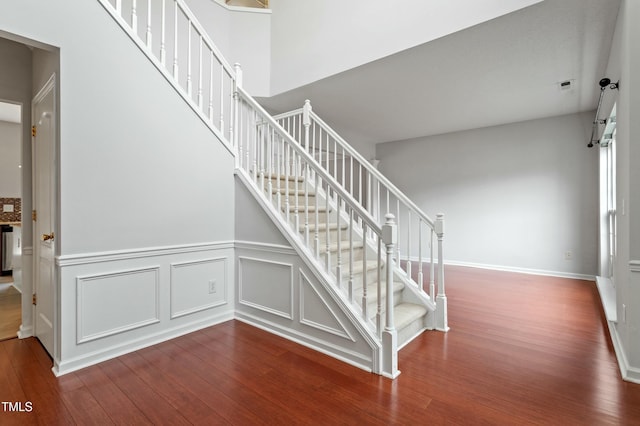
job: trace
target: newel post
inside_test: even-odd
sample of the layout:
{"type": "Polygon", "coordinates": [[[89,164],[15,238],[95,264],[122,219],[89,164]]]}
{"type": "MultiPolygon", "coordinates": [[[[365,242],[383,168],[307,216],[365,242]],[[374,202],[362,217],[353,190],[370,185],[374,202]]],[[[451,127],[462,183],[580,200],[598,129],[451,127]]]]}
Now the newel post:
{"type": "Polygon", "coordinates": [[[394,215],[390,213],[385,216],[385,222],[382,228],[382,240],[386,249],[386,300],[385,327],[382,333],[383,361],[383,375],[390,378],[396,378],[400,373],[397,367],[398,352],[397,343],[397,331],[395,327],[394,317],[393,272],[394,268],[393,261],[393,255],[397,239],[397,228],[394,215]]]}
{"type": "Polygon", "coordinates": [[[435,227],[438,243],[438,293],[436,299],[436,329],[445,332],[449,331],[447,308],[447,300],[445,290],[444,270],[443,249],[444,225],[444,214],[440,213],[436,217],[435,227]]]}
{"type": "Polygon", "coordinates": [[[239,133],[238,129],[239,123],[238,117],[240,108],[239,109],[240,98],[238,89],[242,87],[242,69],[239,63],[234,63],[234,69],[235,77],[233,80],[233,109],[232,107],[233,119],[231,120],[230,133],[230,139],[236,153],[236,169],[240,166],[242,155],[242,151],[240,148],[240,142],[238,138],[239,133]]]}

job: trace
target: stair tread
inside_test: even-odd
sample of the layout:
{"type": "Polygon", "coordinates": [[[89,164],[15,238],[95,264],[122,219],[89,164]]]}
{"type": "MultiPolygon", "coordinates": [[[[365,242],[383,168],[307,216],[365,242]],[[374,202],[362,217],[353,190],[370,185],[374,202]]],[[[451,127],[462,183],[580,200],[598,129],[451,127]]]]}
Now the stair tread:
{"type": "MultiPolygon", "coordinates": [[[[297,207],[298,208],[298,212],[300,212],[304,213],[305,211],[314,212],[316,211],[316,205],[309,205],[305,210],[304,206],[299,204],[297,207]]],[[[319,206],[317,209],[318,212],[321,213],[326,212],[327,210],[326,206],[319,206]]],[[[291,212],[295,211],[296,207],[294,203],[292,206],[290,202],[289,211],[291,212]]],[[[285,210],[285,208],[283,205],[283,210],[285,210]]]]}
{"type": "MultiPolygon", "coordinates": [[[[280,194],[286,194],[287,190],[287,188],[282,188],[278,189],[277,187],[273,186],[271,192],[276,195],[279,191],[280,194]]],[[[295,190],[291,188],[289,188],[289,195],[291,196],[295,196],[295,190]]],[[[316,196],[315,192],[309,191],[307,195],[310,197],[314,197],[316,196]]],[[[301,190],[298,191],[298,196],[305,196],[305,192],[301,190]]],[[[267,187],[264,189],[268,191],[267,187]]]]}
{"type": "MultiPolygon", "coordinates": [[[[327,224],[325,223],[319,223],[318,226],[318,231],[322,231],[327,229],[327,224]]],[[[328,224],[329,230],[337,230],[339,226],[335,223],[330,223],[328,224]]],[[[316,226],[315,223],[309,223],[309,230],[316,230],[316,226]]],[[[340,229],[345,229],[348,227],[346,223],[342,223],[340,227],[342,228],[340,229]]],[[[303,232],[304,230],[304,224],[301,224],[298,231],[303,232]]]]}
{"type": "MultiPolygon", "coordinates": [[[[351,246],[348,240],[344,240],[340,242],[340,247],[341,251],[348,251],[351,246]]],[[[338,248],[338,242],[331,242],[329,245],[329,252],[337,252],[338,248]]],[[[362,241],[354,241],[352,245],[354,249],[360,249],[364,247],[362,241]]],[[[321,253],[326,253],[327,249],[326,245],[321,245],[320,250],[321,253]]]]}
{"type": "MultiPolygon", "coordinates": [[[[368,296],[374,295],[377,296],[377,282],[367,284],[367,292],[368,296]]],[[[394,281],[393,284],[393,291],[396,292],[402,290],[404,287],[404,282],[394,281]]],[[[363,292],[362,287],[358,287],[360,288],[354,289],[354,297],[362,297],[363,292]]],[[[386,285],[383,284],[382,289],[382,297],[386,299],[386,285]]]]}
{"type": "MultiPolygon", "coordinates": [[[[353,267],[353,273],[356,274],[362,273],[363,269],[363,263],[360,259],[360,261],[355,261],[353,267]]],[[[377,268],[378,263],[377,260],[368,260],[366,263],[366,270],[369,271],[377,268]]],[[[350,272],[349,269],[348,264],[343,264],[342,277],[347,278],[350,272]]]]}
{"type": "Polygon", "coordinates": [[[300,176],[290,175],[289,176],[282,174],[266,174],[263,176],[267,179],[277,180],[275,179],[294,181],[302,182],[306,179],[305,178],[304,176],[300,176]]]}
{"type": "Polygon", "coordinates": [[[423,306],[412,303],[403,302],[399,304],[394,307],[394,316],[395,326],[397,330],[401,330],[417,319],[427,314],[427,308],[423,306]]]}

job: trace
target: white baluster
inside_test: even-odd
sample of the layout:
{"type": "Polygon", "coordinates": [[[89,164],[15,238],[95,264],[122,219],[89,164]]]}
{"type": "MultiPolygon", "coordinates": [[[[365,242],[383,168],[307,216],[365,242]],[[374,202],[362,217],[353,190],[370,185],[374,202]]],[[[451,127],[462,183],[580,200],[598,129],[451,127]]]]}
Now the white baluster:
{"type": "Polygon", "coordinates": [[[273,185],[271,177],[273,173],[273,157],[274,153],[273,144],[273,129],[267,134],[267,163],[268,161],[267,168],[267,176],[269,177],[267,181],[269,201],[273,206],[273,185]]]}
{"type": "Polygon", "coordinates": [[[337,263],[336,267],[337,287],[340,288],[342,287],[342,266],[341,243],[341,239],[342,237],[341,232],[340,219],[341,203],[342,201],[340,197],[337,197],[336,213],[337,227],[337,235],[336,239],[337,245],[337,263]]]}
{"type": "Polygon", "coordinates": [[[164,66],[166,62],[166,49],[165,45],[166,29],[166,10],[165,6],[166,6],[165,0],[162,0],[161,23],[161,31],[160,54],[160,63],[164,66]]]}
{"type": "Polygon", "coordinates": [[[152,47],[152,41],[151,20],[151,0],[147,0],[147,17],[146,38],[146,44],[149,49],[153,48],[152,47]]]}
{"type": "Polygon", "coordinates": [[[305,221],[304,229],[305,241],[305,246],[310,247],[309,222],[309,189],[310,169],[309,164],[305,162],[305,167],[304,165],[305,170],[304,191],[305,191],[304,196],[305,221]]]}
{"type": "MultiPolygon", "coordinates": [[[[353,283],[353,279],[354,257],[354,247],[353,230],[354,226],[353,213],[353,208],[349,208],[349,242],[350,246],[349,261],[349,272],[348,293],[349,301],[353,303],[353,290],[354,292],[353,283]]],[[[365,249],[363,246],[363,252],[365,249]]]]}
{"type": "Polygon", "coordinates": [[[437,316],[436,323],[436,327],[439,331],[443,331],[445,332],[449,330],[448,324],[447,301],[445,290],[444,271],[443,248],[444,226],[444,214],[440,213],[436,216],[435,230],[438,241],[438,294],[436,300],[436,310],[437,316]]]}
{"type": "Polygon", "coordinates": [[[326,211],[325,216],[326,236],[325,247],[326,251],[325,255],[326,259],[326,267],[328,271],[331,271],[331,267],[330,244],[330,231],[329,220],[330,216],[329,211],[330,211],[329,207],[330,207],[329,201],[331,188],[327,181],[327,186],[325,196],[325,205],[326,211]]]}
{"type": "Polygon", "coordinates": [[[122,0],[116,0],[115,5],[116,13],[117,11],[118,15],[121,15],[122,7],[122,0]]]}
{"type": "MultiPolygon", "coordinates": [[[[290,175],[289,173],[290,169],[289,165],[291,160],[291,149],[287,141],[285,148],[284,176],[285,178],[284,184],[285,190],[285,204],[286,220],[288,224],[290,220],[290,175]]],[[[284,144],[284,137],[283,142],[284,144]]],[[[280,177],[277,178],[280,179],[280,177]]]]}
{"type": "Polygon", "coordinates": [[[198,63],[199,65],[198,83],[197,102],[199,110],[202,110],[203,102],[203,80],[202,76],[203,72],[203,60],[202,62],[203,56],[203,39],[200,33],[199,40],[199,46],[198,63]]]}
{"type": "Polygon", "coordinates": [[[251,169],[254,182],[258,183],[258,171],[257,154],[258,148],[257,146],[258,142],[258,138],[257,134],[258,130],[257,125],[258,118],[257,116],[257,112],[254,108],[253,113],[253,119],[251,123],[251,130],[252,134],[247,136],[250,138],[252,146],[252,154],[251,152],[252,164],[251,169]]]}
{"type": "Polygon", "coordinates": [[[320,259],[320,253],[319,230],[319,191],[321,187],[320,176],[316,173],[315,182],[315,211],[314,216],[315,222],[314,241],[315,251],[315,255],[316,259],[320,259]]]}
{"type": "MultiPolygon", "coordinates": [[[[224,132],[224,76],[226,72],[223,64],[220,64],[220,111],[219,124],[221,132],[224,132]]],[[[213,98],[213,75],[212,75],[210,87],[211,93],[212,93],[211,97],[213,98]]],[[[212,68],[213,70],[213,63],[212,68]]],[[[213,53],[212,56],[213,59],[213,53]]],[[[213,104],[212,107],[213,109],[213,104]]],[[[213,117],[213,112],[212,115],[213,117]]]]}
{"type": "MultiPolygon", "coordinates": [[[[383,284],[381,278],[381,274],[382,264],[381,266],[382,251],[381,246],[382,242],[382,238],[378,236],[377,241],[377,257],[376,255],[377,263],[377,301],[376,324],[376,329],[379,339],[382,335],[382,288],[383,284]]],[[[389,269],[389,263],[385,266],[389,269]]],[[[390,298],[387,294],[387,300],[390,298]]]]}
{"type": "MultiPolygon", "coordinates": [[[[411,210],[408,210],[407,215],[407,257],[406,272],[409,279],[412,279],[412,275],[411,252],[411,210]]],[[[420,283],[417,284],[421,287],[420,283]]]]}
{"type": "Polygon", "coordinates": [[[350,172],[349,170],[350,176],[350,187],[349,192],[352,196],[356,196],[355,195],[353,191],[353,157],[351,156],[349,156],[350,160],[350,172]]]}
{"type": "Polygon", "coordinates": [[[397,229],[395,223],[393,214],[387,214],[385,217],[386,221],[382,229],[382,236],[386,249],[387,272],[386,277],[386,316],[385,327],[382,335],[383,357],[383,374],[391,378],[395,378],[399,373],[397,366],[397,331],[395,327],[393,310],[394,306],[393,287],[393,256],[394,246],[397,241],[397,229]]]}
{"type": "Polygon", "coordinates": [[[430,277],[429,290],[429,294],[432,300],[435,301],[435,271],[434,252],[435,248],[434,243],[434,239],[435,231],[431,228],[430,235],[430,277]]]}
{"type": "MultiPolygon", "coordinates": [[[[209,50],[209,78],[208,109],[208,118],[210,123],[213,124],[213,76],[214,58],[213,51],[209,50]]],[[[224,127],[220,126],[219,129],[224,135],[224,127]]],[[[207,46],[209,49],[211,48],[207,46]]]]}
{"type": "Polygon", "coordinates": [[[191,99],[192,93],[192,38],[191,34],[192,30],[192,25],[191,20],[188,20],[188,39],[187,48],[188,52],[187,53],[187,94],[191,99]]]}
{"type": "Polygon", "coordinates": [[[272,180],[275,176],[276,181],[277,191],[278,196],[277,197],[277,201],[278,211],[282,213],[282,202],[281,183],[281,179],[279,178],[281,174],[282,160],[284,153],[284,141],[278,136],[279,141],[278,148],[277,165],[277,169],[275,175],[272,175],[272,180]]]}
{"type": "Polygon", "coordinates": [[[178,41],[178,3],[174,0],[174,49],[173,72],[173,76],[176,81],[178,81],[178,41]]]}
{"type": "Polygon", "coordinates": [[[300,162],[300,158],[298,154],[294,151],[294,163],[296,171],[294,175],[294,196],[295,200],[294,207],[294,219],[296,232],[300,232],[299,207],[299,198],[300,194],[299,189],[299,180],[300,174],[298,170],[300,162]]]}
{"type": "Polygon", "coordinates": [[[137,17],[137,0],[132,0],[131,19],[131,27],[133,32],[137,35],[138,20],[137,17]]]}
{"type": "Polygon", "coordinates": [[[367,282],[366,265],[367,259],[366,240],[366,236],[368,231],[366,222],[363,222],[362,227],[363,231],[362,234],[363,242],[362,277],[362,287],[363,291],[362,302],[362,316],[365,321],[369,321],[368,314],[368,301],[367,282]]]}
{"type": "MultiPolygon", "coordinates": [[[[398,230],[398,234],[400,234],[401,227],[400,224],[400,202],[398,198],[396,201],[396,225],[398,230]]],[[[396,244],[396,248],[397,250],[395,259],[397,264],[400,265],[400,241],[396,244]]]]}
{"type": "MultiPolygon", "coordinates": [[[[423,279],[423,263],[422,248],[423,244],[422,235],[422,218],[419,217],[418,220],[418,278],[418,285],[421,290],[424,290],[423,279]]],[[[433,260],[430,264],[433,265],[433,260]]],[[[434,294],[431,294],[432,299],[434,294]]]]}
{"type": "Polygon", "coordinates": [[[310,148],[309,139],[309,130],[311,123],[311,114],[312,108],[309,100],[307,99],[304,104],[303,109],[303,125],[305,130],[304,140],[304,144],[307,151],[313,156],[313,153],[310,148]]]}
{"type": "Polygon", "coordinates": [[[342,152],[342,156],[341,160],[342,164],[341,165],[342,169],[341,174],[341,184],[346,190],[347,184],[346,186],[345,175],[346,174],[345,167],[345,160],[346,162],[345,155],[345,151],[343,147],[342,152]]]}

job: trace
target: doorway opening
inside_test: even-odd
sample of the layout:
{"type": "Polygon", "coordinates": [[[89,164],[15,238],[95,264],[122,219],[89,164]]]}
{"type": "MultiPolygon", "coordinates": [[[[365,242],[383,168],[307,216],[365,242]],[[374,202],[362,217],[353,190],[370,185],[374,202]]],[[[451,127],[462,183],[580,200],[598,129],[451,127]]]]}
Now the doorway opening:
{"type": "Polygon", "coordinates": [[[0,340],[17,337],[22,321],[22,264],[21,260],[22,244],[22,142],[22,105],[18,103],[0,101],[0,340]]]}

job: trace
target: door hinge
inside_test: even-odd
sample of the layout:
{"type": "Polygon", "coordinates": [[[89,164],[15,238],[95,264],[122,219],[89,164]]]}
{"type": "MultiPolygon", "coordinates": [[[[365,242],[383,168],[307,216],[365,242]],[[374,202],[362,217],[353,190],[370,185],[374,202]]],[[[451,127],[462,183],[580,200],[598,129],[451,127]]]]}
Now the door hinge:
{"type": "Polygon", "coordinates": [[[37,294],[34,293],[32,296],[32,303],[33,305],[37,305],[37,294]]]}
{"type": "Polygon", "coordinates": [[[32,210],[32,221],[37,221],[37,212],[36,210],[32,210]]]}
{"type": "Polygon", "coordinates": [[[32,137],[36,137],[37,132],[36,125],[33,125],[32,128],[32,137]]]}

